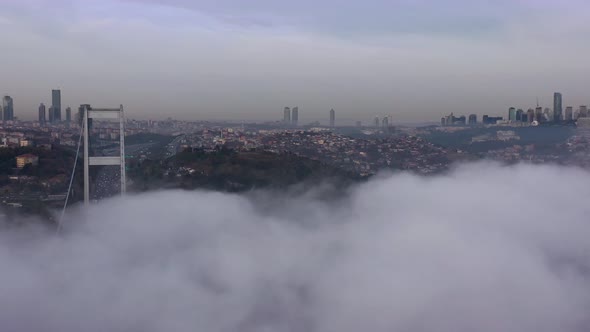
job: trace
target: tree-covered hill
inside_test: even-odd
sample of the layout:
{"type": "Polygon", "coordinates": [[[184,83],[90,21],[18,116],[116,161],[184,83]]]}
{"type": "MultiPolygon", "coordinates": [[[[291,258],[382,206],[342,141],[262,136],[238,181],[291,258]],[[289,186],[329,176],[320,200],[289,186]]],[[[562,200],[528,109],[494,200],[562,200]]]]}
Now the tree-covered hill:
{"type": "Polygon", "coordinates": [[[152,161],[148,160],[132,165],[128,173],[134,183],[132,189],[143,191],[164,188],[205,189],[239,192],[259,188],[282,188],[301,183],[316,183],[324,181],[330,181],[345,184],[361,180],[359,176],[320,162],[291,154],[278,154],[262,151],[240,152],[229,150],[222,150],[211,152],[200,150],[188,150],[164,161],[152,161]]]}

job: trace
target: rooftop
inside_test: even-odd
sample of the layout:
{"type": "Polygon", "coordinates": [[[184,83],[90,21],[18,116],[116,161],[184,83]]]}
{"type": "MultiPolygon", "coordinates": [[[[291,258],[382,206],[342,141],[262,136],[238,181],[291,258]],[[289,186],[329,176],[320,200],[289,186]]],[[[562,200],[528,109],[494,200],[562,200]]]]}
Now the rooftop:
{"type": "Polygon", "coordinates": [[[17,158],[37,158],[37,156],[33,154],[25,154],[17,156],[17,158]]]}

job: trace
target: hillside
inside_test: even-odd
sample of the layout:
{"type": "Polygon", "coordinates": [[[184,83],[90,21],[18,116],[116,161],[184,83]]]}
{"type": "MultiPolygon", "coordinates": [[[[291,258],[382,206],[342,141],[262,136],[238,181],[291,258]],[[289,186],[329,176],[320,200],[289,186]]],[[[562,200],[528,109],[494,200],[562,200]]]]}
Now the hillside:
{"type": "Polygon", "coordinates": [[[292,154],[276,154],[262,151],[240,152],[229,150],[222,150],[214,152],[207,152],[200,150],[183,152],[165,161],[144,161],[140,164],[132,165],[129,171],[129,176],[133,182],[132,190],[144,191],[162,188],[207,189],[234,192],[246,191],[256,188],[282,188],[301,183],[315,183],[323,181],[330,181],[345,184],[360,180],[360,177],[314,160],[305,158],[292,154]]]}

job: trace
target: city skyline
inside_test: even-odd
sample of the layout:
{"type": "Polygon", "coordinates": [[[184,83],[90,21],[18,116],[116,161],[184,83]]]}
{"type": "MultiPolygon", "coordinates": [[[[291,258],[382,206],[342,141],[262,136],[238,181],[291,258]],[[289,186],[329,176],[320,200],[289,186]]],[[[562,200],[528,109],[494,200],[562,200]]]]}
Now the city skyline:
{"type": "Polygon", "coordinates": [[[543,105],[552,106],[552,91],[563,90],[570,105],[588,105],[585,88],[590,67],[584,57],[588,50],[584,39],[590,28],[581,18],[588,17],[590,6],[582,1],[453,1],[442,4],[431,0],[417,2],[399,1],[338,2],[329,0],[319,4],[311,1],[281,2],[260,0],[252,1],[245,12],[237,1],[155,1],[80,1],[6,0],[0,15],[0,35],[9,47],[3,50],[3,73],[12,79],[1,82],[0,91],[17,99],[17,113],[32,118],[40,102],[51,105],[45,96],[47,87],[57,86],[64,92],[62,106],[126,104],[130,117],[151,118],[172,116],[176,118],[270,120],[282,105],[298,105],[305,110],[305,117],[320,118],[331,108],[338,109],[341,119],[370,119],[373,114],[391,114],[396,122],[430,121],[439,113],[498,114],[509,105],[523,105],[539,96],[543,105]],[[561,24],[546,25],[549,21],[561,24]]]}
{"type": "MultiPolygon", "coordinates": [[[[553,109],[540,105],[538,97],[535,108],[528,108],[527,112],[523,108],[509,107],[507,116],[498,117],[493,115],[483,114],[482,124],[491,124],[496,123],[496,121],[512,123],[530,123],[536,125],[543,123],[559,123],[576,121],[580,118],[588,118],[587,104],[577,106],[575,109],[570,105],[565,106],[565,111],[564,113],[563,94],[556,91],[553,95],[553,109]]],[[[453,112],[449,113],[451,114],[441,117],[441,126],[456,125],[473,125],[477,124],[477,114],[470,114],[468,121],[465,115],[459,117],[455,117],[453,112]]]]}
{"type": "MultiPolygon", "coordinates": [[[[543,114],[547,115],[548,111],[555,117],[549,122],[560,121],[556,119],[566,119],[563,108],[569,108],[573,117],[568,120],[575,119],[577,114],[587,114],[587,104],[575,106],[563,103],[563,94],[556,91],[553,95],[553,107],[557,107],[561,109],[560,115],[554,113],[554,109],[540,105],[538,96],[536,99],[537,106],[531,109],[537,114],[543,114]]],[[[46,121],[50,123],[71,122],[71,107],[67,106],[65,112],[65,118],[62,113],[61,96],[61,89],[51,89],[51,101],[47,116],[46,121]]],[[[282,122],[287,124],[296,126],[303,123],[299,123],[299,107],[284,107],[281,121],[277,118],[252,119],[251,122],[282,122]]],[[[520,118],[519,114],[526,113],[526,107],[516,109],[516,107],[511,106],[507,115],[502,114],[506,110],[487,113],[479,112],[468,113],[471,118],[473,114],[478,118],[488,116],[494,118],[504,118],[513,122],[517,117],[520,118]]],[[[41,122],[41,113],[39,105],[30,115],[29,113],[20,114],[25,116],[14,115],[13,97],[5,96],[3,99],[10,98],[10,103],[12,107],[11,113],[14,118],[25,121],[37,120],[41,122]]],[[[304,115],[304,119],[312,123],[321,123],[325,125],[332,126],[332,109],[327,119],[313,112],[311,117],[304,115]]],[[[380,115],[387,119],[388,125],[409,123],[416,124],[430,124],[437,123],[432,118],[421,122],[412,122],[396,121],[396,117],[389,114],[380,115]]],[[[361,117],[343,118],[343,125],[356,125],[361,117]]],[[[197,115],[191,118],[181,120],[196,121],[207,121],[224,120],[212,118],[214,119],[201,118],[197,115]]],[[[145,120],[159,120],[164,118],[164,116],[154,118],[141,116],[136,119],[145,120]]],[[[248,121],[241,118],[234,118],[233,121],[248,121]]],[[[466,113],[462,116],[467,124],[466,113]]],[[[370,119],[364,115],[364,120],[370,119]]],[[[43,101],[40,105],[44,106],[43,101]]],[[[171,118],[167,115],[165,118],[171,118]]]]}

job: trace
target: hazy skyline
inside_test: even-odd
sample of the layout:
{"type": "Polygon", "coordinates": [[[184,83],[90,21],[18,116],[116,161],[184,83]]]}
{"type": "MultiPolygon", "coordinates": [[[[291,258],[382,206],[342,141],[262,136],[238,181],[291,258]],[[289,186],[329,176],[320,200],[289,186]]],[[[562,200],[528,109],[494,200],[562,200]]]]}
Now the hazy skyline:
{"type": "Polygon", "coordinates": [[[300,106],[300,123],[317,119],[327,122],[330,108],[337,109],[337,119],[361,120],[367,124],[375,114],[392,114],[394,122],[435,121],[447,113],[504,115],[510,106],[525,108],[535,105],[537,96],[544,107],[552,107],[553,92],[560,91],[564,97],[564,107],[590,104],[587,90],[590,68],[586,57],[590,50],[585,38],[590,32],[590,5],[583,1],[482,0],[350,1],[287,1],[255,0],[246,2],[235,0],[135,0],[76,1],[72,0],[3,0],[0,16],[0,36],[3,40],[0,93],[11,95],[15,101],[15,116],[32,120],[40,103],[50,104],[51,89],[62,88],[62,107],[88,103],[98,106],[125,105],[129,117],[150,118],[280,120],[284,106],[300,106]]]}

